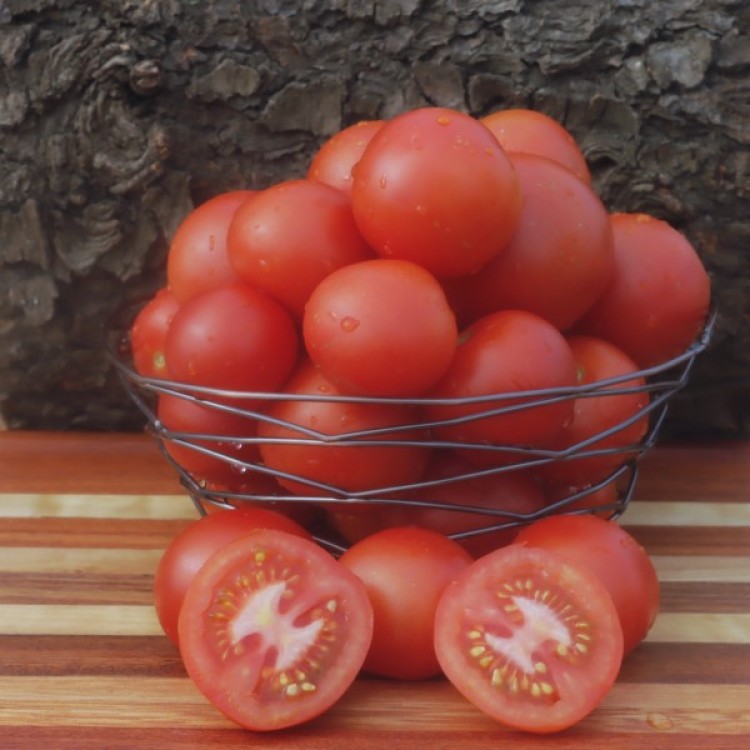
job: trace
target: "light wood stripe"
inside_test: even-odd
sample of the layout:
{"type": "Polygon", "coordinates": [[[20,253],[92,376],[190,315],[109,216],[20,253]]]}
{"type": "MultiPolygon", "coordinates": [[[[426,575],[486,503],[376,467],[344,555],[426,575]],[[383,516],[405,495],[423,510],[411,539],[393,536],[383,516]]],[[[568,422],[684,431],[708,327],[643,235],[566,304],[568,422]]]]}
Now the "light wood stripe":
{"type": "MultiPolygon", "coordinates": [[[[201,696],[190,680],[182,678],[72,677],[32,677],[0,678],[0,725],[75,727],[86,726],[154,728],[158,727],[203,728],[230,728],[234,726],[201,696]]],[[[616,684],[600,705],[578,728],[590,735],[614,731],[652,734],[661,731],[699,732],[705,734],[735,734],[747,732],[746,714],[750,703],[750,685],[717,685],[707,689],[697,689],[691,685],[654,684],[616,684]]],[[[386,715],[388,730],[419,731],[460,730],[471,733],[498,732],[498,738],[505,730],[466,701],[457,697],[454,688],[443,680],[427,686],[404,683],[388,683],[385,691],[382,683],[357,681],[338,704],[316,722],[318,730],[330,727],[361,731],[378,728],[386,715]],[[378,698],[377,711],[371,699],[376,694],[378,698]]]]}
{"type": "Polygon", "coordinates": [[[58,574],[75,573],[125,575],[137,576],[152,575],[162,554],[161,550],[35,547],[33,548],[0,548],[0,573],[37,573],[58,574]]]}
{"type": "Polygon", "coordinates": [[[684,502],[644,501],[632,502],[621,517],[621,522],[626,526],[651,526],[655,525],[674,526],[750,526],[750,503],[711,502],[709,498],[704,502],[684,502]]]}
{"type": "Polygon", "coordinates": [[[648,642],[691,643],[750,644],[750,613],[703,613],[661,612],[646,639],[648,642]]]}
{"type": "Polygon", "coordinates": [[[666,582],[702,582],[745,583],[750,582],[750,556],[746,557],[732,556],[728,557],[714,556],[682,556],[658,555],[651,558],[660,580],[666,582]]]}

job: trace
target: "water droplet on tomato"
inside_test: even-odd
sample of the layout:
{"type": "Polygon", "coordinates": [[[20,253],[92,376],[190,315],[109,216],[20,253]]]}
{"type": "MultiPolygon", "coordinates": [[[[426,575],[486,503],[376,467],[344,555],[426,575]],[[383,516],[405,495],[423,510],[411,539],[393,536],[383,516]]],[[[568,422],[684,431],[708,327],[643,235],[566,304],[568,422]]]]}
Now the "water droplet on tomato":
{"type": "Polygon", "coordinates": [[[447,115],[439,115],[437,118],[437,122],[439,125],[446,126],[450,124],[451,120],[447,115]]]}
{"type": "Polygon", "coordinates": [[[346,316],[341,320],[340,325],[341,329],[345,332],[351,332],[357,329],[360,324],[359,320],[350,316],[346,316]]]}
{"type": "Polygon", "coordinates": [[[386,175],[381,175],[379,182],[380,187],[384,190],[387,186],[387,182],[388,183],[386,175]]]}

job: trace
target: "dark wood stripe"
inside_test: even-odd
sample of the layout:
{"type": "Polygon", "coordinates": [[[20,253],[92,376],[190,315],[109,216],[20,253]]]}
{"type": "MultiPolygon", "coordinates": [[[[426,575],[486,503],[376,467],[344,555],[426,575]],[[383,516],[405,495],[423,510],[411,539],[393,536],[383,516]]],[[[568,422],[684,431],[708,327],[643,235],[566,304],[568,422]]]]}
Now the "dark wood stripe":
{"type": "Polygon", "coordinates": [[[688,555],[743,556],[750,555],[750,527],[732,526],[711,527],[707,526],[631,526],[624,524],[625,528],[640,542],[651,555],[688,555]]]}
{"type": "Polygon", "coordinates": [[[661,608],[663,612],[682,613],[742,613],[747,612],[747,607],[750,600],[750,583],[702,583],[669,581],[661,584],[661,608]]]}

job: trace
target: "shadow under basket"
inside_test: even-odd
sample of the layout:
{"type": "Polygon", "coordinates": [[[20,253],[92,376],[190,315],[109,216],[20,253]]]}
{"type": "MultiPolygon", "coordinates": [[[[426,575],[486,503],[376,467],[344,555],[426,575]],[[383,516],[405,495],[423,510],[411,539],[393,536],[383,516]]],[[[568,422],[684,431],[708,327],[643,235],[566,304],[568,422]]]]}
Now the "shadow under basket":
{"type": "MultiPolygon", "coordinates": [[[[174,468],[201,515],[217,508],[232,508],[246,503],[265,504],[283,511],[285,505],[367,512],[367,508],[393,507],[430,509],[481,515],[489,523],[448,535],[459,541],[481,535],[511,530],[549,515],[564,513],[593,513],[613,519],[621,515],[632,498],[637,481],[639,461],[655,444],[672,396],[686,386],[696,357],[708,346],[716,317],[713,310],[700,336],[684,353],[662,364],[620,377],[563,389],[534,390],[461,399],[410,399],[228,391],[142,376],[133,369],[128,332],[137,309],[124,310],[105,327],[105,351],[128,394],[146,418],[148,428],[166,459],[174,468]],[[403,424],[379,429],[327,435],[270,417],[265,410],[277,400],[323,401],[420,406],[431,404],[476,407],[476,411],[461,421],[477,420],[569,400],[634,393],[648,394],[642,409],[620,423],[564,450],[549,450],[511,445],[474,444],[440,439],[433,430],[457,420],[403,424]],[[272,442],[351,448],[378,446],[422,448],[430,450],[473,450],[502,456],[501,462],[483,461],[463,472],[445,477],[354,492],[274,469],[259,460],[243,461],[225,451],[225,446],[256,445],[272,442]],[[476,505],[459,505],[436,500],[431,494],[443,484],[473,480],[507,472],[539,470],[547,464],[610,455],[617,467],[596,483],[561,494],[533,513],[519,513],[476,505]],[[179,432],[167,429],[157,416],[155,404],[162,393],[206,407],[295,430],[299,438],[265,438],[179,432]],[[214,485],[192,474],[170,455],[175,447],[191,450],[226,464],[239,479],[250,475],[267,477],[274,491],[247,491],[238,480],[238,490],[214,485]],[[649,428],[636,444],[599,448],[598,443],[646,417],[649,428]],[[617,489],[603,505],[599,492],[612,484],[617,489]],[[413,434],[416,429],[425,439],[399,439],[399,433],[413,434]],[[295,493],[287,492],[277,480],[296,483],[295,493]]],[[[349,544],[330,524],[313,520],[311,531],[317,540],[335,554],[343,552],[349,544]]]]}

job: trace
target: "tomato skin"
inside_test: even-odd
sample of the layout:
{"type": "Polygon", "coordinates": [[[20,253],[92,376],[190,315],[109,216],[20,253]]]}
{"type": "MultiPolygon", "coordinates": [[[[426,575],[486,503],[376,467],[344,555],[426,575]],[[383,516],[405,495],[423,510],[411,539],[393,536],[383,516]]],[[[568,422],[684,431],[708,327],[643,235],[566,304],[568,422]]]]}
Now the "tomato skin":
{"type": "Polygon", "coordinates": [[[644,639],[658,615],[660,599],[660,585],[652,562],[643,547],[615,521],[606,520],[594,515],[555,515],[537,521],[521,530],[516,539],[516,543],[550,551],[565,557],[575,564],[592,570],[606,587],[615,605],[624,635],[624,654],[628,654],[644,639]]]}
{"type": "MultiPolygon", "coordinates": [[[[596,396],[576,398],[573,419],[551,442],[548,447],[555,450],[563,450],[594,437],[605,430],[612,429],[635,416],[649,404],[649,393],[644,390],[607,396],[607,389],[645,389],[645,378],[635,377],[601,390],[596,396]]],[[[646,412],[634,422],[609,436],[601,438],[587,445],[583,450],[618,449],[617,453],[555,462],[540,467],[539,473],[548,484],[585,486],[597,483],[634,456],[634,452],[624,450],[629,446],[638,444],[648,430],[649,417],[646,412]]],[[[639,368],[626,354],[605,340],[587,336],[570,336],[568,341],[577,363],[579,384],[584,385],[637,373],[639,368]]]]}
{"type": "Polygon", "coordinates": [[[513,543],[482,557],[466,569],[445,589],[437,608],[435,620],[435,647],[442,669],[454,686],[478,708],[508,727],[541,734],[560,731],[577,723],[594,709],[615,682],[622,660],[622,634],[616,610],[608,593],[593,573],[550,551],[513,543]]]}
{"type": "Polygon", "coordinates": [[[179,308],[179,302],[168,288],[162,288],[143,306],[136,316],[130,330],[131,348],[134,368],[143,377],[169,378],[164,351],[167,332],[174,316],[179,308]]]}
{"type": "Polygon", "coordinates": [[[455,110],[437,107],[426,107],[401,114],[384,123],[367,146],[354,171],[352,202],[356,222],[367,241],[381,256],[414,261],[440,278],[476,272],[503,249],[515,228],[520,210],[520,194],[517,177],[510,161],[494,137],[478,120],[455,110]]]}
{"type": "Polygon", "coordinates": [[[583,153],[571,133],[556,120],[541,112],[521,108],[495,111],[480,120],[495,136],[507,153],[514,155],[518,153],[534,154],[551,159],[564,166],[585,183],[591,184],[591,175],[583,153]]]}
{"type": "Polygon", "coordinates": [[[356,123],[336,133],[323,144],[313,157],[307,173],[307,178],[323,182],[336,188],[350,197],[352,192],[353,170],[373,136],[383,125],[383,120],[364,120],[356,123]]]}
{"type": "MultiPolygon", "coordinates": [[[[575,362],[569,346],[562,335],[549,323],[538,316],[524,311],[510,310],[491,314],[473,324],[461,334],[455,357],[444,378],[430,393],[432,398],[460,398],[550,388],[566,388],[575,386],[576,372],[575,362]]],[[[553,404],[434,428],[438,435],[445,440],[502,445],[541,446],[549,441],[573,416],[572,400],[566,399],[553,404]]],[[[512,399],[476,404],[427,406],[425,411],[429,422],[469,416],[489,409],[524,403],[523,399],[512,399]]],[[[484,458],[475,450],[471,456],[480,462],[502,460],[501,456],[488,452],[484,458]]]]}
{"type": "Polygon", "coordinates": [[[230,263],[241,279],[266,291],[282,303],[296,318],[300,318],[310,293],[326,275],[338,268],[374,256],[357,228],[348,198],[334,187],[312,180],[288,180],[272,186],[256,194],[237,210],[227,231],[227,250],[230,263]]]}
{"type": "Polygon", "coordinates": [[[303,323],[303,336],[309,356],[325,375],[347,393],[372,396],[411,397],[423,394],[445,374],[455,351],[458,332],[455,318],[440,284],[428,271],[409,261],[377,259],[357,263],[334,271],[317,286],[307,303],[303,323]]]}
{"type": "Polygon", "coordinates": [[[234,214],[241,204],[255,193],[250,190],[237,190],[221,194],[201,204],[191,211],[179,226],[170,245],[167,261],[167,276],[168,286],[179,301],[184,302],[197,294],[236,282],[239,278],[229,263],[226,244],[228,227],[234,214]]]}
{"type": "Polygon", "coordinates": [[[615,242],[615,273],[605,292],[575,327],[573,331],[607,339],[619,347],[644,369],[680,355],[696,339],[707,318],[710,301],[710,279],[695,249],[684,236],[666,222],[645,214],[614,213],[611,218],[615,242]]]}
{"type": "Polygon", "coordinates": [[[299,336],[289,313],[269,295],[247,284],[235,284],[198,295],[182,305],[173,319],[166,339],[165,350],[168,368],[175,379],[188,384],[241,391],[274,391],[283,384],[295,365],[298,352],[299,336]]]}
{"type": "MultiPolygon", "coordinates": [[[[325,436],[420,423],[420,414],[414,407],[398,404],[361,403],[301,399],[295,397],[307,395],[337,397],[341,392],[317,369],[307,360],[303,359],[283,391],[296,398],[275,401],[266,412],[271,419],[282,420],[286,425],[263,421],[259,423],[258,434],[264,441],[259,448],[266,467],[295,476],[278,476],[278,482],[296,495],[329,495],[329,490],[306,484],[303,479],[332,486],[341,491],[357,492],[414,482],[420,477],[429,456],[429,450],[421,446],[391,445],[368,446],[319,442],[310,444],[274,443],[279,439],[301,439],[309,437],[295,427],[316,431],[325,436]]],[[[411,430],[384,432],[375,437],[382,440],[426,440],[426,431],[416,427],[411,430]]]]}
{"type": "Polygon", "coordinates": [[[230,543],[258,529],[276,529],[305,538],[312,538],[303,527],[280,513],[257,507],[251,507],[213,513],[191,523],[175,536],[164,552],[156,569],[154,583],[154,602],[160,624],[166,635],[175,645],[179,645],[178,630],[178,618],[187,589],[198,571],[211,556],[230,543]]]}
{"type": "Polygon", "coordinates": [[[444,589],[472,560],[471,556],[458,545],[437,532],[415,527],[402,527],[387,529],[367,537],[351,547],[340,557],[340,563],[362,580],[374,610],[374,627],[371,645],[363,665],[364,670],[374,675],[406,680],[425,679],[439,674],[440,668],[433,646],[434,620],[437,603],[444,589]]]}
{"type": "Polygon", "coordinates": [[[504,250],[476,274],[446,281],[447,292],[463,323],[471,322],[498,309],[523,309],[541,316],[563,331],[567,329],[586,312],[603,293],[614,273],[614,240],[607,210],[592,188],[558,163],[534,154],[510,154],[520,182],[523,204],[517,228],[504,250]]]}
{"type": "Polygon", "coordinates": [[[206,698],[230,719],[245,728],[261,732],[299,725],[323,713],[341,697],[357,676],[368,650],[373,630],[373,612],[362,582],[313,541],[278,530],[257,530],[221,549],[204,564],[188,588],[179,618],[179,646],[187,672],[206,698]]]}

